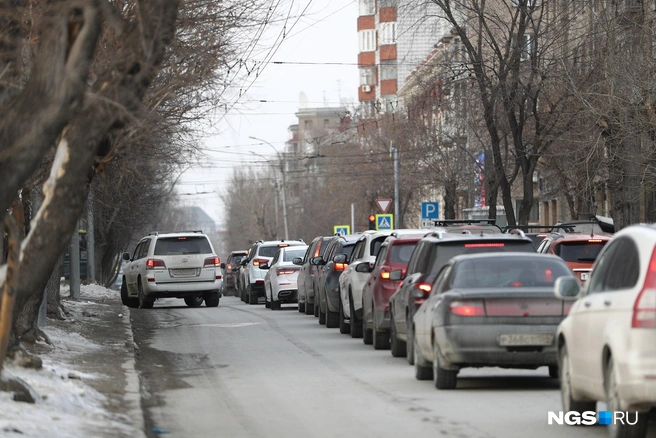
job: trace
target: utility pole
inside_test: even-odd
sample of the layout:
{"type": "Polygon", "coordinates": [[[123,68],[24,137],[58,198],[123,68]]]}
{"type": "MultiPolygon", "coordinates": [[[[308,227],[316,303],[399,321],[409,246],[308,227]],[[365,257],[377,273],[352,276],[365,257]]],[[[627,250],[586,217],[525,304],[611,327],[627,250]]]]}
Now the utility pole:
{"type": "Polygon", "coordinates": [[[394,168],[394,222],[395,228],[400,228],[399,207],[399,182],[398,159],[398,148],[392,148],[392,152],[394,168]]]}
{"type": "Polygon", "coordinates": [[[75,230],[72,237],[69,252],[69,269],[70,291],[70,296],[75,300],[80,300],[80,272],[79,245],[80,241],[79,234],[79,219],[75,226],[75,230]]]}
{"type": "Polygon", "coordinates": [[[95,242],[94,227],[93,204],[93,193],[90,189],[87,204],[88,205],[87,210],[88,217],[87,218],[87,280],[89,284],[95,284],[95,242]]]}

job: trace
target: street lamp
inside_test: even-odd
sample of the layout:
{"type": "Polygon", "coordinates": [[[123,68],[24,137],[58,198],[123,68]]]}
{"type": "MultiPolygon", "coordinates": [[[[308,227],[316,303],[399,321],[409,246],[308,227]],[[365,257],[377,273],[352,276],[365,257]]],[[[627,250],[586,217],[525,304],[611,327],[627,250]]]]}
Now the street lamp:
{"type": "Polygon", "coordinates": [[[284,167],[284,163],[280,154],[276,148],[272,144],[267,141],[253,136],[249,136],[250,139],[257,140],[262,142],[268,145],[273,149],[277,156],[280,164],[280,169],[282,177],[282,194],[283,212],[284,224],[285,240],[289,240],[288,225],[287,213],[286,198],[286,180],[284,167]]]}

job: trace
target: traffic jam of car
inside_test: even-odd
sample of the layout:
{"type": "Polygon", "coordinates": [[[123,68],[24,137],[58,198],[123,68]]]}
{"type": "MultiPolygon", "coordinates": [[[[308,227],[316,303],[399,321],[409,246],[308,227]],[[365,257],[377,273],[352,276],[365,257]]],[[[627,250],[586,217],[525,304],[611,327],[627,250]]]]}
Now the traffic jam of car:
{"type": "Polygon", "coordinates": [[[308,244],[300,240],[256,241],[249,250],[234,250],[222,264],[200,234],[152,235],[143,239],[132,256],[126,253],[125,301],[132,307],[151,307],[155,298],[169,296],[184,298],[189,306],[218,305],[218,290],[239,296],[243,302],[280,311],[282,304],[294,303],[300,313],[317,317],[319,323],[381,350],[390,349],[392,356],[407,359],[417,380],[431,380],[437,390],[457,390],[459,370],[469,367],[497,367],[513,369],[547,369],[549,377],[560,379],[563,412],[584,419],[597,412],[596,402],[606,403],[607,410],[595,415],[599,424],[607,424],[612,437],[646,437],[650,412],[656,405],[656,225],[632,225],[615,234],[601,230],[596,222],[575,221],[556,225],[541,233],[526,233],[518,228],[504,229],[485,221],[436,221],[433,229],[370,230],[358,233],[318,236],[308,244]],[[192,274],[199,277],[221,266],[203,288],[191,290],[187,283],[192,274]],[[601,421],[612,413],[626,413],[628,421],[601,421]],[[191,270],[181,258],[200,261],[191,270]]]}

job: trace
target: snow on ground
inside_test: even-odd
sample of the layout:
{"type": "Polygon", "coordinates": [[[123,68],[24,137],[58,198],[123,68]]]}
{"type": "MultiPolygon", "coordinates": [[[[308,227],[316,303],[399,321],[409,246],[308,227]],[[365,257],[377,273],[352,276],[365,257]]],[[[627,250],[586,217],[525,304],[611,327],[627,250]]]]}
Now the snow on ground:
{"type": "MultiPolygon", "coordinates": [[[[118,420],[117,415],[106,410],[103,406],[106,397],[89,386],[84,382],[100,377],[95,375],[83,373],[75,369],[76,358],[85,353],[102,348],[99,344],[95,344],[77,333],[71,333],[48,325],[44,330],[53,344],[49,352],[39,356],[43,361],[43,370],[26,369],[12,364],[5,364],[3,378],[19,378],[28,384],[38,395],[36,403],[32,404],[12,401],[12,393],[0,392],[0,436],[6,437],[57,438],[99,436],[134,436],[137,431],[118,420]]],[[[82,285],[80,301],[66,301],[65,307],[71,314],[71,319],[76,319],[85,312],[92,312],[97,303],[87,299],[116,298],[118,292],[96,285],[82,285]]],[[[62,297],[68,297],[70,292],[68,286],[62,285],[61,292],[62,297]]]]}

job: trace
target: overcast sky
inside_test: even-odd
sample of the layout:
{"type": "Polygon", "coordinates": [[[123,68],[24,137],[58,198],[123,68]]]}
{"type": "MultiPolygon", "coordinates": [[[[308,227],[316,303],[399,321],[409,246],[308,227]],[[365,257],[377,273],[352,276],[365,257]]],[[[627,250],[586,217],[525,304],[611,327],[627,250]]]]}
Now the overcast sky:
{"type": "MultiPolygon", "coordinates": [[[[357,28],[358,0],[304,0],[300,2],[288,0],[282,12],[292,7],[298,14],[307,7],[304,17],[291,29],[269,63],[235,107],[224,118],[218,110],[212,133],[203,142],[209,158],[202,167],[195,166],[184,173],[176,190],[185,204],[201,206],[221,227],[224,221],[223,206],[219,196],[228,182],[235,166],[254,166],[275,158],[272,147],[248,137],[252,136],[268,141],[280,152],[289,137],[288,126],[297,122],[295,115],[299,108],[299,93],[305,93],[308,107],[339,106],[351,107],[357,103],[357,89],[359,81],[357,62],[358,47],[357,28]],[[274,64],[282,61],[289,64],[274,64]]],[[[271,24],[261,41],[261,50],[250,58],[261,62],[283,27],[271,24]]]]}

